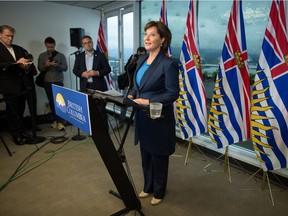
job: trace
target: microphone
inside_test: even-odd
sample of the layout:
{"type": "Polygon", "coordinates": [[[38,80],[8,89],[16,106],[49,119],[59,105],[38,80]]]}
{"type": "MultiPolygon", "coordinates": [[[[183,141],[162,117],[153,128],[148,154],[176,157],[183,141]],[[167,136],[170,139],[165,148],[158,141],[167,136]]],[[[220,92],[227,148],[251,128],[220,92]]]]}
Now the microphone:
{"type": "Polygon", "coordinates": [[[127,97],[129,93],[129,91],[131,90],[132,82],[132,78],[134,78],[129,76],[131,75],[130,72],[131,69],[134,70],[135,73],[138,57],[139,59],[139,55],[138,54],[134,54],[131,61],[127,67],[128,84],[128,86],[127,91],[125,97],[127,97]],[[133,63],[133,67],[132,65],[133,63]]]}
{"type": "Polygon", "coordinates": [[[78,50],[69,55],[74,55],[75,54],[76,55],[80,53],[80,51],[78,50]]]}

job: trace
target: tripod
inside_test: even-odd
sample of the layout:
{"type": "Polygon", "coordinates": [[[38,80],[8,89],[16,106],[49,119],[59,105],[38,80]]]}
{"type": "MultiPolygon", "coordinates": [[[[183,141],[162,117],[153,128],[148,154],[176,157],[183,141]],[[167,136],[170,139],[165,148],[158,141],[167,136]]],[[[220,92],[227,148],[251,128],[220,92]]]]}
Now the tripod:
{"type": "MultiPolygon", "coordinates": [[[[12,153],[8,147],[6,143],[0,133],[0,139],[2,142],[10,157],[11,155],[12,157],[12,153]]],[[[2,99],[1,97],[0,102],[1,103],[5,101],[3,97],[2,99]]]]}
{"type": "MultiPolygon", "coordinates": [[[[32,137],[27,137],[25,144],[37,144],[42,142],[46,140],[46,138],[45,137],[37,136],[36,133],[36,118],[35,113],[36,113],[35,109],[33,105],[34,103],[34,99],[32,96],[32,91],[30,88],[19,93],[9,96],[3,95],[3,99],[0,100],[0,102],[4,101],[6,102],[6,106],[9,106],[15,117],[21,129],[24,130],[26,129],[18,115],[15,111],[13,107],[10,103],[10,101],[12,101],[22,96],[26,97],[28,95],[29,100],[28,100],[30,112],[31,117],[32,121],[32,137]]],[[[9,151],[7,150],[9,154],[10,155],[9,151]]]]}
{"type": "Polygon", "coordinates": [[[2,142],[9,155],[9,156],[13,156],[12,153],[8,147],[6,143],[0,134],[0,139],[2,142]]]}

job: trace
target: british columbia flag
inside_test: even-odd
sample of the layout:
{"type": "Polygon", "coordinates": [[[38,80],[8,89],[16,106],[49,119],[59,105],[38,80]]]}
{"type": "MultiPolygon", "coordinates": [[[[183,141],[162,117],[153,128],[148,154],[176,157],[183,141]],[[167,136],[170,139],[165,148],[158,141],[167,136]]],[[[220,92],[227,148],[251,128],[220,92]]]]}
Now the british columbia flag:
{"type": "MultiPolygon", "coordinates": [[[[98,34],[96,50],[100,52],[104,53],[108,61],[108,51],[105,42],[104,30],[103,29],[102,19],[101,17],[98,32],[98,34]]],[[[106,90],[109,90],[114,89],[114,85],[111,76],[110,78],[110,74],[109,74],[104,77],[105,81],[105,86],[106,90]]]]}
{"type": "Polygon", "coordinates": [[[228,24],[228,29],[226,35],[216,80],[208,119],[208,129],[212,142],[216,144],[218,148],[222,148],[234,143],[246,140],[250,138],[250,85],[248,65],[247,61],[248,57],[246,45],[246,42],[241,0],[234,0],[233,3],[228,24]]]}
{"type": "Polygon", "coordinates": [[[206,95],[203,83],[202,77],[202,73],[198,43],[197,13],[197,0],[190,0],[188,13],[186,22],[186,26],[182,46],[182,50],[180,55],[179,72],[179,77],[180,95],[178,99],[175,104],[176,106],[176,117],[178,126],[180,130],[181,135],[183,139],[191,138],[193,136],[203,133],[207,131],[207,116],[206,95]]]}
{"type": "Polygon", "coordinates": [[[288,149],[288,93],[287,89],[288,77],[288,46],[287,15],[287,2],[280,0],[273,0],[271,7],[269,18],[265,33],[255,78],[253,86],[251,106],[251,130],[253,145],[257,157],[264,171],[267,170],[273,170],[287,167],[288,149]]]}
{"type": "MultiPolygon", "coordinates": [[[[166,0],[162,0],[162,4],[160,12],[160,17],[159,21],[163,23],[168,27],[167,11],[166,4],[166,0]]],[[[168,50],[166,54],[167,56],[172,57],[171,51],[171,47],[169,45],[168,50]]]]}

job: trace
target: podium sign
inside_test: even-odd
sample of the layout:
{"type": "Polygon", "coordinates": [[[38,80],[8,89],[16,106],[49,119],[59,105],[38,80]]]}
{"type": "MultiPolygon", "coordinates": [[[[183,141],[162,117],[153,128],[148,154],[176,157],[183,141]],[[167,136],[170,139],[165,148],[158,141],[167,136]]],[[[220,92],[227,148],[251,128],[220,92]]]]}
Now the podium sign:
{"type": "Polygon", "coordinates": [[[67,88],[52,84],[52,88],[54,103],[55,111],[56,115],[57,115],[69,122],[78,128],[79,128],[88,134],[91,135],[91,128],[89,108],[88,101],[88,95],[83,93],[72,90],[67,88]]]}

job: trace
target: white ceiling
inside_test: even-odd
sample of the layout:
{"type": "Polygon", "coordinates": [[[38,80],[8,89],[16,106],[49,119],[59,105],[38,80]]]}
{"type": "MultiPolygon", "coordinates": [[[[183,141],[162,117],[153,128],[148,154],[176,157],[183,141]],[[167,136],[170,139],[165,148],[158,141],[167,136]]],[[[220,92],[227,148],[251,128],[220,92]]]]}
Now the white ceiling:
{"type": "Polygon", "coordinates": [[[79,7],[91,9],[97,10],[101,10],[102,7],[106,7],[107,5],[117,1],[120,1],[118,0],[114,0],[106,1],[102,0],[92,1],[87,0],[85,1],[81,0],[63,1],[51,1],[47,0],[50,2],[58,3],[68,5],[79,7]]]}

